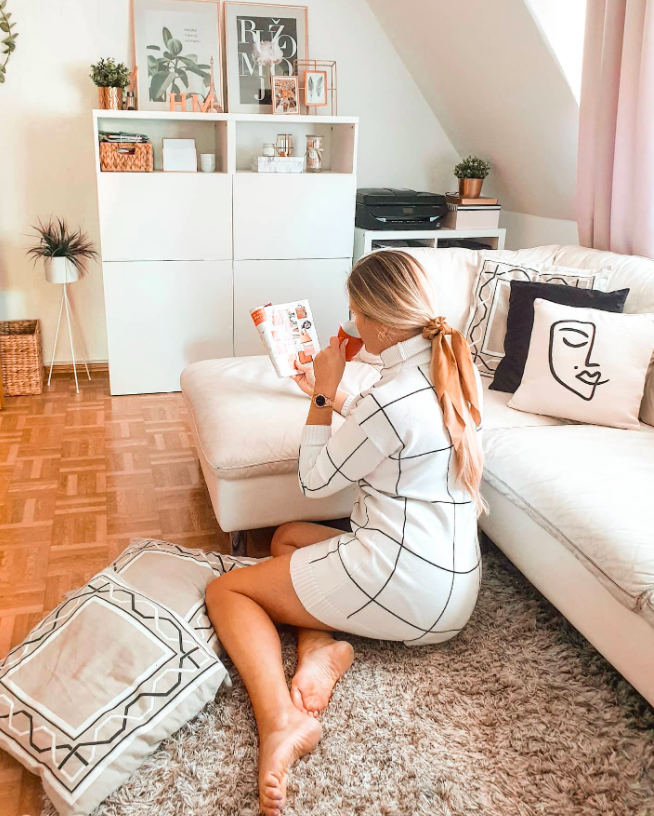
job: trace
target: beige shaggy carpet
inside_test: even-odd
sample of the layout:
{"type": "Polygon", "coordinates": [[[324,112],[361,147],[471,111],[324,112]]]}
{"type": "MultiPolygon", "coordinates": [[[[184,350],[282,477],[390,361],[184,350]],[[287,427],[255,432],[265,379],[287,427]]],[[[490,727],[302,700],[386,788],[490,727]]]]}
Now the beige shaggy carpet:
{"type": "MultiPolygon", "coordinates": [[[[652,816],[654,812],[654,710],[634,691],[492,545],[485,548],[482,592],[475,612],[464,632],[446,644],[412,650],[403,646],[351,638],[356,652],[355,665],[338,687],[324,719],[324,737],[315,752],[297,763],[290,778],[287,816],[388,816],[415,814],[434,816],[652,816]]],[[[248,816],[256,814],[256,728],[244,688],[233,671],[234,689],[224,693],[147,760],[131,780],[97,810],[95,816],[248,816]]],[[[283,634],[285,665],[290,678],[294,663],[292,632],[283,634]]],[[[54,816],[55,811],[48,805],[43,816],[54,816]]]]}

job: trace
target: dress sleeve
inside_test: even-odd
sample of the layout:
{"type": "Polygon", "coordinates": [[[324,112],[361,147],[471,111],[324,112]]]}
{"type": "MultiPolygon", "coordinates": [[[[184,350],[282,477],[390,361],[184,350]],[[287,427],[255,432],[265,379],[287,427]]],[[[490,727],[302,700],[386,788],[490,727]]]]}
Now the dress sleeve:
{"type": "Polygon", "coordinates": [[[375,433],[374,441],[369,434],[367,426],[359,422],[370,415],[364,408],[365,399],[357,403],[357,411],[351,411],[345,422],[333,436],[331,426],[321,425],[306,425],[301,439],[298,471],[300,487],[305,496],[319,498],[335,494],[368,475],[400,447],[401,442],[390,426],[387,433],[375,433]]]}

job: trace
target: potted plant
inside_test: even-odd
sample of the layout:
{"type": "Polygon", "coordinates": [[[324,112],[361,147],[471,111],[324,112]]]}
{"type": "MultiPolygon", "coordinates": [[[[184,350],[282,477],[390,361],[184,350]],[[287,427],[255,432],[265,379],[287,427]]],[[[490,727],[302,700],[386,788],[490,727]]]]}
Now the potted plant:
{"type": "Polygon", "coordinates": [[[55,220],[51,218],[45,225],[39,220],[38,226],[32,228],[36,230],[38,242],[28,250],[28,256],[32,257],[35,263],[40,258],[44,259],[45,272],[46,280],[51,283],[64,284],[75,282],[83,275],[83,261],[98,258],[98,254],[94,249],[92,241],[79,229],[71,231],[64,220],[59,218],[55,220]]]}
{"type": "Polygon", "coordinates": [[[130,70],[122,63],[116,64],[112,58],[101,59],[97,64],[91,65],[90,77],[99,89],[99,109],[121,110],[123,105],[123,89],[130,84],[130,70]]]}
{"type": "Polygon", "coordinates": [[[489,173],[491,168],[490,163],[476,156],[470,155],[454,167],[454,174],[459,180],[459,195],[463,198],[476,198],[480,197],[483,181],[489,173]]]}

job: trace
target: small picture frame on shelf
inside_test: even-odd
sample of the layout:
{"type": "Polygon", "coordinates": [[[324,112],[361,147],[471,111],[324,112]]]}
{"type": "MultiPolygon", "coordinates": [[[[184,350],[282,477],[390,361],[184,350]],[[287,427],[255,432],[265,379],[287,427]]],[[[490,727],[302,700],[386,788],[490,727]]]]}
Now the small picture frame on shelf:
{"type": "Polygon", "coordinates": [[[271,75],[271,81],[273,112],[274,114],[289,115],[299,114],[299,89],[297,76],[281,76],[271,75]]]}
{"type": "Polygon", "coordinates": [[[327,90],[327,71],[307,70],[305,74],[305,105],[308,107],[321,107],[328,105],[327,90]]]}

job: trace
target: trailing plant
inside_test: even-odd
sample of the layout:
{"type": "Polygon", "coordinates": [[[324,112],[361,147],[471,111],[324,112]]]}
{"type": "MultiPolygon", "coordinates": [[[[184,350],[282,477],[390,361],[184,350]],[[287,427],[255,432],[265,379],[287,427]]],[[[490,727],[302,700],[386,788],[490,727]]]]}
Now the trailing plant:
{"type": "Polygon", "coordinates": [[[178,94],[183,92],[181,86],[177,83],[182,83],[187,90],[189,86],[188,72],[203,78],[205,88],[210,86],[210,65],[198,63],[198,54],[189,54],[182,56],[183,45],[181,41],[173,37],[169,29],[165,27],[162,29],[163,47],[156,45],[149,45],[146,49],[160,52],[161,56],[148,55],[148,75],[150,79],[149,96],[150,101],[165,101],[167,91],[178,94]]]}
{"type": "Polygon", "coordinates": [[[484,179],[489,174],[491,167],[490,163],[476,156],[470,155],[454,167],[454,175],[460,179],[484,179]]]}
{"type": "Polygon", "coordinates": [[[7,0],[0,0],[0,31],[7,36],[2,39],[3,49],[4,61],[0,62],[0,84],[5,83],[6,73],[6,66],[16,46],[15,41],[18,34],[13,31],[15,23],[10,22],[11,12],[4,11],[7,0]]]}
{"type": "Polygon", "coordinates": [[[130,83],[131,77],[129,68],[121,62],[116,64],[112,57],[107,59],[101,59],[97,64],[91,65],[91,72],[89,76],[98,87],[111,87],[125,89],[130,83]]]}
{"type": "Polygon", "coordinates": [[[83,270],[83,260],[98,259],[98,254],[94,248],[93,243],[80,228],[70,231],[64,219],[59,218],[51,219],[44,225],[39,218],[38,226],[32,226],[37,233],[34,237],[39,241],[28,250],[28,254],[36,263],[38,259],[45,258],[65,257],[72,263],[81,274],[83,270]]]}

